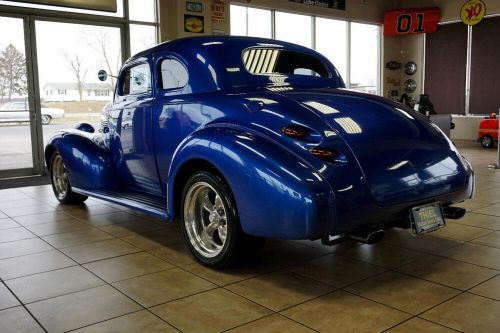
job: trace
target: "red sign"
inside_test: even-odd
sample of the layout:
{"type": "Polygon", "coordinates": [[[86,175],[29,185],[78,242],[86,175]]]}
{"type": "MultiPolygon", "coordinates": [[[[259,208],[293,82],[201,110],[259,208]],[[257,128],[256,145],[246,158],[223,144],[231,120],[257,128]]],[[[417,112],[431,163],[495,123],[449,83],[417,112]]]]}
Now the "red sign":
{"type": "Polygon", "coordinates": [[[384,35],[389,36],[422,33],[431,33],[436,31],[440,16],[440,9],[436,7],[431,7],[433,8],[405,9],[385,12],[384,19],[384,35]]]}

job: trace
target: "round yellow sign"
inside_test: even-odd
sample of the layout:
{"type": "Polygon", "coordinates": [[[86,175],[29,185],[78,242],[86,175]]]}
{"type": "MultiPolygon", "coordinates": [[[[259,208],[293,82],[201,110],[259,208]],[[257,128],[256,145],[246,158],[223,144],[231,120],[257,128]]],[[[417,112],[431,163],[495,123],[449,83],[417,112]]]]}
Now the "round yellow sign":
{"type": "Polygon", "coordinates": [[[468,25],[475,25],[481,21],[485,17],[486,8],[485,3],[481,0],[469,0],[462,6],[460,15],[462,22],[468,25]]]}

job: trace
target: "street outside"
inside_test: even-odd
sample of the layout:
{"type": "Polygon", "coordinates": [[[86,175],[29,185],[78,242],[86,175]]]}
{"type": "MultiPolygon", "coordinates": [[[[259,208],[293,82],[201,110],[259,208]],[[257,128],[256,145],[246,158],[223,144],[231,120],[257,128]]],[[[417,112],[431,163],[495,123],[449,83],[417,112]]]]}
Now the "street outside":
{"type": "MultiPolygon", "coordinates": [[[[33,167],[32,158],[31,142],[30,127],[28,123],[10,124],[0,125],[0,170],[4,170],[33,167]]],[[[53,135],[60,130],[73,127],[75,123],[84,121],[92,124],[97,130],[99,127],[99,116],[92,115],[87,117],[83,116],[73,121],[68,121],[68,119],[58,122],[55,120],[48,125],[42,125],[44,146],[53,135]]]]}

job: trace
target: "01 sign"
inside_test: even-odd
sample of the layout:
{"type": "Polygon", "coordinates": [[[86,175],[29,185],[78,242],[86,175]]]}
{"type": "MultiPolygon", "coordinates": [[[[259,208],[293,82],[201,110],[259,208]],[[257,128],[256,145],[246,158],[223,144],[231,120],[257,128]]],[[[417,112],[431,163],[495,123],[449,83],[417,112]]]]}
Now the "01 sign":
{"type": "Polygon", "coordinates": [[[436,31],[440,16],[440,10],[436,6],[431,8],[409,9],[390,11],[385,12],[384,17],[384,35],[389,36],[420,33],[431,33],[436,31]]]}

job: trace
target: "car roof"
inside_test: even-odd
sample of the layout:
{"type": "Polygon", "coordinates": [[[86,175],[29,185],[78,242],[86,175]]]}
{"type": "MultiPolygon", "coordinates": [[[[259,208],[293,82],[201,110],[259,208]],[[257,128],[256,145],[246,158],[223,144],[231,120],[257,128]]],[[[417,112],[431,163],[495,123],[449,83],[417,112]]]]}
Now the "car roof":
{"type": "MultiPolygon", "coordinates": [[[[243,54],[246,49],[253,48],[271,48],[282,49],[312,56],[321,61],[332,76],[327,79],[323,79],[321,85],[326,85],[334,87],[344,87],[343,82],[335,68],[329,60],[314,50],[288,42],[264,38],[235,36],[203,36],[199,37],[188,37],[165,42],[143,51],[130,58],[126,63],[132,63],[144,58],[161,58],[165,56],[173,56],[179,58],[189,70],[192,91],[197,92],[219,90],[233,87],[252,86],[260,86],[272,84],[277,85],[274,81],[270,80],[269,75],[253,75],[246,70],[243,61],[243,54]]],[[[316,78],[297,78],[306,82],[314,82],[316,78]]]]}

